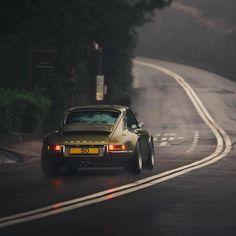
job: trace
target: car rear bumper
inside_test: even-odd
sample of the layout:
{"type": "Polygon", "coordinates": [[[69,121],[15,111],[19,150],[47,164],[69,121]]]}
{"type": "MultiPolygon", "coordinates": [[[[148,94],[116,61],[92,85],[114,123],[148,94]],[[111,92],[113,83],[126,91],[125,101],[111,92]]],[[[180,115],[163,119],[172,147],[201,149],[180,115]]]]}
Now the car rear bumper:
{"type": "Polygon", "coordinates": [[[42,158],[42,160],[46,160],[50,165],[65,166],[87,167],[116,167],[125,166],[130,163],[134,160],[134,156],[133,152],[128,152],[130,153],[121,152],[123,153],[109,153],[106,155],[98,157],[94,156],[95,157],[79,156],[72,156],[66,157],[60,154],[61,155],[55,154],[51,154],[46,157],[47,158],[42,158]]]}

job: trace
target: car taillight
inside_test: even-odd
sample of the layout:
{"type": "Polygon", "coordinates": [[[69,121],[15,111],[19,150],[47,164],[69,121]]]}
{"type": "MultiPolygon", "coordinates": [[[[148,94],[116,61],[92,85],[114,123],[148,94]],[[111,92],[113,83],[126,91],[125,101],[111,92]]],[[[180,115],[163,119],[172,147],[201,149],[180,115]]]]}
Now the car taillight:
{"type": "Polygon", "coordinates": [[[48,149],[49,151],[60,152],[62,151],[62,146],[60,145],[48,145],[48,149]]]}
{"type": "Polygon", "coordinates": [[[111,151],[125,151],[126,150],[126,146],[125,145],[121,145],[109,144],[108,150],[111,151]]]}

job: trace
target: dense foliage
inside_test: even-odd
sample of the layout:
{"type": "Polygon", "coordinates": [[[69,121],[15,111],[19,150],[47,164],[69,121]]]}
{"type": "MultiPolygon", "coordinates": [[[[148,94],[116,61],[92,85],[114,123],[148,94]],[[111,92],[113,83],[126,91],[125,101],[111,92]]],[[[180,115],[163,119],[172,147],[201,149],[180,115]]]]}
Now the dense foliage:
{"type": "Polygon", "coordinates": [[[67,1],[61,0],[9,0],[2,3],[0,15],[0,63],[0,72],[1,76],[0,87],[7,89],[27,89],[31,91],[39,89],[52,100],[51,115],[50,119],[56,124],[55,119],[61,116],[62,112],[70,106],[93,103],[95,102],[95,84],[96,75],[101,72],[105,77],[105,82],[108,87],[104,103],[112,103],[129,104],[129,91],[132,84],[132,60],[136,37],[135,28],[149,19],[154,9],[163,7],[170,4],[171,0],[71,0],[67,1]]]}
{"type": "Polygon", "coordinates": [[[8,90],[0,89],[0,112],[1,116],[0,125],[0,132],[5,132],[14,131],[32,133],[41,133],[46,125],[43,123],[46,121],[49,110],[51,106],[51,101],[47,98],[43,96],[38,92],[30,93],[26,91],[12,90],[8,90]]]}

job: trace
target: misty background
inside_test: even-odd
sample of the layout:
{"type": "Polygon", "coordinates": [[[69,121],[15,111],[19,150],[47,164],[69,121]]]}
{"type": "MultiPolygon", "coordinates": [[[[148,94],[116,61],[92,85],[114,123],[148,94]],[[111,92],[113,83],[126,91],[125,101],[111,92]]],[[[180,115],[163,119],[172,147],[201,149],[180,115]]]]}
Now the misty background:
{"type": "Polygon", "coordinates": [[[236,80],[236,18],[235,14],[236,4],[235,0],[138,0],[74,0],[70,1],[56,0],[26,0],[22,1],[10,0],[2,3],[0,11],[0,113],[2,118],[0,122],[0,133],[18,132],[44,134],[57,128],[60,123],[60,119],[65,110],[73,106],[92,104],[96,103],[96,75],[103,74],[107,90],[103,103],[127,105],[131,105],[131,92],[133,80],[132,67],[132,61],[135,55],[150,57],[186,64],[205,69],[227,77],[236,80]]]}
{"type": "Polygon", "coordinates": [[[227,0],[223,1],[219,0],[174,0],[170,6],[163,11],[156,11],[152,22],[146,24],[138,29],[139,41],[136,51],[136,55],[156,58],[190,65],[202,68],[223,75],[232,79],[236,80],[236,16],[235,12],[236,8],[236,0],[227,0]]]}

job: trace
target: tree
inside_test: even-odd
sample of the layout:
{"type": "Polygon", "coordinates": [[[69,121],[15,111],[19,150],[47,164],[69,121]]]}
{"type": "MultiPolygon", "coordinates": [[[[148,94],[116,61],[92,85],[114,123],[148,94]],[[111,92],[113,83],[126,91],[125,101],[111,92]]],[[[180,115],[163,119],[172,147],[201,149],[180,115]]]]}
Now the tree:
{"type": "MultiPolygon", "coordinates": [[[[91,65],[91,57],[95,57],[94,63],[96,63],[96,52],[90,47],[95,40],[103,48],[103,70],[108,86],[108,95],[106,98],[106,103],[117,103],[128,104],[129,100],[129,90],[132,84],[132,73],[131,75],[133,51],[135,46],[136,38],[135,28],[151,18],[152,12],[157,8],[162,8],[170,4],[172,0],[72,0],[68,1],[60,0],[26,0],[22,1],[10,0],[1,7],[2,22],[7,22],[8,27],[2,27],[0,33],[0,41],[2,46],[0,49],[0,72],[3,79],[0,83],[1,87],[10,88],[22,88],[26,87],[26,79],[28,75],[28,54],[30,45],[35,49],[53,48],[56,52],[56,70],[38,70],[33,67],[33,80],[32,87],[40,89],[53,100],[52,113],[59,117],[64,110],[71,105],[71,100],[72,94],[74,105],[95,102],[89,99],[89,91],[92,83],[94,85],[94,78],[96,65],[91,65]]],[[[55,120],[55,116],[50,118],[55,120]]]]}

